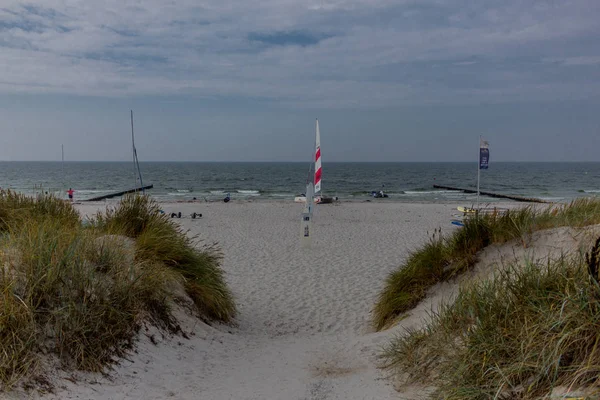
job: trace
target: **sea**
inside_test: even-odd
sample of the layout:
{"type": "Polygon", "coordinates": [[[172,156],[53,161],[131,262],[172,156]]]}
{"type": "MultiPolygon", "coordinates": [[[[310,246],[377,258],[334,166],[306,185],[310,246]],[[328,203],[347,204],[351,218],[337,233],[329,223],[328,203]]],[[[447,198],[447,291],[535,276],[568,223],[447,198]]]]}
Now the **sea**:
{"type": "MultiPolygon", "coordinates": [[[[219,201],[229,193],[233,200],[272,201],[290,201],[305,190],[309,169],[308,163],[218,162],[141,162],[140,167],[143,184],[154,186],[146,193],[160,201],[185,201],[192,200],[219,201]]],[[[473,189],[477,186],[477,163],[434,163],[338,163],[323,163],[322,194],[348,201],[443,202],[474,204],[476,196],[458,191],[434,189],[433,184],[473,189]],[[374,199],[369,193],[381,190],[390,196],[386,199],[374,199]]],[[[132,162],[10,162],[0,162],[0,187],[31,195],[47,192],[66,198],[66,189],[73,188],[76,200],[87,200],[97,196],[132,188],[139,184],[132,162]]],[[[565,203],[575,198],[600,195],[600,162],[531,163],[523,162],[497,162],[490,164],[489,169],[480,171],[480,186],[482,191],[537,198],[565,203]]],[[[482,196],[481,201],[491,203],[503,200],[482,196]]]]}

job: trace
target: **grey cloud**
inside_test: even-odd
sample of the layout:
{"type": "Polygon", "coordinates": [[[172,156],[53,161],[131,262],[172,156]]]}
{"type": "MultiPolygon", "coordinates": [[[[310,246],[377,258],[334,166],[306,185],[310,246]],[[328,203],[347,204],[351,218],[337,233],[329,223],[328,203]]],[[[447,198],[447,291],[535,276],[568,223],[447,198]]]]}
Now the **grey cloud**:
{"type": "Polygon", "coordinates": [[[203,96],[238,96],[271,99],[278,104],[308,105],[317,103],[322,107],[371,107],[384,105],[427,104],[445,99],[466,103],[481,101],[498,102],[514,99],[528,101],[596,95],[598,74],[592,67],[599,63],[596,41],[599,34],[600,2],[589,0],[548,2],[440,0],[419,2],[386,0],[286,1],[260,1],[207,2],[201,7],[191,0],[168,3],[157,0],[149,0],[131,7],[117,0],[77,3],[67,8],[60,0],[35,0],[26,10],[15,0],[9,0],[9,5],[0,12],[1,45],[0,64],[4,71],[0,92],[48,92],[110,96],[127,96],[133,94],[195,94],[203,96]],[[567,68],[581,68],[575,76],[567,68]]]}
{"type": "Polygon", "coordinates": [[[260,42],[267,45],[278,46],[296,45],[304,47],[307,46],[314,45],[325,39],[332,37],[334,35],[318,34],[308,32],[296,31],[289,31],[287,32],[274,32],[266,33],[252,32],[248,34],[248,40],[253,41],[260,42]]]}
{"type": "Polygon", "coordinates": [[[570,66],[589,65],[596,65],[600,64],[600,56],[582,56],[578,57],[572,57],[562,60],[562,64],[570,66]]]}

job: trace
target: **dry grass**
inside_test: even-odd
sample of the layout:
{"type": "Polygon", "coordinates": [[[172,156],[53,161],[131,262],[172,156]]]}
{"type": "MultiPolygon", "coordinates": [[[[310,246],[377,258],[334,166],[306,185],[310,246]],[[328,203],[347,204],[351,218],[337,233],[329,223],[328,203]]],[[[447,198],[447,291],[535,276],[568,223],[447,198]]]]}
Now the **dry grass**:
{"type": "Polygon", "coordinates": [[[432,241],[412,254],[407,261],[389,276],[375,306],[373,324],[378,329],[383,329],[404,313],[414,307],[422,299],[429,288],[439,282],[459,274],[472,267],[477,261],[476,256],[479,251],[491,243],[500,243],[517,239],[527,248],[532,233],[539,230],[563,226],[571,226],[578,227],[600,223],[600,201],[593,199],[579,199],[562,206],[551,206],[544,209],[529,207],[510,211],[502,215],[498,214],[483,215],[466,221],[464,227],[456,231],[449,237],[443,239],[438,231],[432,241]]]}
{"type": "Polygon", "coordinates": [[[49,218],[59,221],[65,225],[71,227],[79,225],[79,216],[76,210],[68,203],[51,195],[41,196],[37,199],[18,193],[8,190],[0,190],[0,232],[6,232],[11,226],[15,227],[24,222],[34,220],[41,220],[49,218]]]}
{"type": "Polygon", "coordinates": [[[188,294],[194,301],[203,316],[212,319],[228,322],[235,316],[236,310],[232,295],[225,283],[220,265],[222,258],[221,250],[215,245],[202,245],[195,237],[191,237],[164,214],[160,214],[158,205],[149,198],[140,196],[127,196],[121,202],[118,208],[98,215],[92,223],[100,230],[107,233],[125,235],[136,239],[137,246],[136,257],[152,262],[159,262],[180,273],[185,279],[185,287],[188,294]]]}
{"type": "Polygon", "coordinates": [[[600,370],[600,287],[587,273],[588,268],[582,258],[562,259],[543,265],[529,264],[500,271],[492,279],[463,287],[453,303],[444,305],[426,328],[408,332],[392,341],[384,353],[388,367],[400,372],[412,382],[419,382],[437,386],[439,390],[431,396],[436,399],[468,400],[483,399],[540,399],[550,394],[558,386],[575,387],[597,387],[600,370]]]}
{"type": "Polygon", "coordinates": [[[150,323],[173,332],[180,330],[171,313],[175,295],[171,289],[183,283],[204,318],[229,321],[235,313],[235,306],[223,279],[219,264],[221,254],[214,248],[198,250],[180,229],[154,211],[157,205],[146,198],[126,198],[115,210],[99,214],[90,227],[83,227],[77,213],[70,204],[52,197],[32,199],[9,192],[1,192],[0,198],[0,277],[0,391],[8,389],[23,377],[35,373],[42,353],[55,354],[66,367],[100,372],[129,349],[142,323],[150,323]]]}
{"type": "MultiPolygon", "coordinates": [[[[547,399],[556,387],[594,389],[600,393],[600,329],[600,287],[598,283],[600,264],[600,238],[586,257],[562,258],[543,265],[529,263],[497,271],[491,279],[463,286],[453,303],[443,304],[424,328],[408,331],[391,341],[382,354],[388,368],[411,384],[417,383],[438,387],[430,398],[451,400],[508,399],[547,399]]],[[[475,264],[479,250],[490,244],[517,240],[525,247],[529,246],[533,232],[545,229],[566,226],[580,227],[600,223],[600,200],[582,199],[563,206],[543,209],[529,207],[499,215],[486,215],[467,221],[464,227],[447,238],[442,238],[437,231],[433,239],[410,257],[402,268],[391,275],[375,309],[375,326],[382,328],[416,305],[432,285],[461,273],[475,264]]]]}

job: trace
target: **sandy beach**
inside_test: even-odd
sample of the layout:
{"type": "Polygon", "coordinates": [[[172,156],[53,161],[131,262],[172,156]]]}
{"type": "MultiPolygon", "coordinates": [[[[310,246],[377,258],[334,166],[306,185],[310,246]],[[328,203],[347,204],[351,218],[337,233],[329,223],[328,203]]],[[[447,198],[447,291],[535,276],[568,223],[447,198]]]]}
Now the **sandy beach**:
{"type": "MultiPolygon", "coordinates": [[[[449,224],[458,204],[418,204],[371,202],[316,206],[314,218],[314,239],[310,250],[300,246],[300,213],[303,205],[292,203],[235,202],[231,203],[177,203],[161,204],[166,213],[181,212],[184,218],[176,219],[190,234],[208,242],[218,242],[224,253],[223,268],[240,310],[234,326],[220,325],[209,326],[191,318],[186,318],[189,340],[179,336],[162,338],[155,332],[141,335],[135,351],[106,376],[76,373],[73,380],[60,380],[56,393],[45,397],[51,399],[314,399],[396,399],[400,396],[378,365],[377,353],[390,337],[408,326],[421,323],[431,305],[425,301],[398,327],[376,334],[370,325],[371,309],[388,273],[402,262],[411,250],[423,244],[433,230],[440,227],[448,233],[457,228],[449,224]],[[191,212],[203,213],[202,219],[190,219],[191,212]]],[[[104,207],[104,202],[76,205],[82,214],[91,214],[104,207]]]]}

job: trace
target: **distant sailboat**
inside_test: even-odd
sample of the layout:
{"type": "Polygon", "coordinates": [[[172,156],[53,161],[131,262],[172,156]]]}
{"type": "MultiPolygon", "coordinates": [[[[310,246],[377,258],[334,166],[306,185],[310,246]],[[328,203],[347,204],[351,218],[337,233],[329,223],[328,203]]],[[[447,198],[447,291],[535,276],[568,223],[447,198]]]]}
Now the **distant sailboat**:
{"type": "Polygon", "coordinates": [[[123,190],[102,195],[87,199],[87,201],[98,201],[108,199],[125,195],[131,193],[135,193],[142,192],[144,195],[146,189],[152,189],[154,184],[144,185],[138,158],[137,154],[137,150],[135,146],[134,129],[133,110],[130,111],[131,125],[132,155],[133,166],[134,174],[134,187],[130,189],[123,190]]]}
{"type": "MultiPolygon", "coordinates": [[[[317,118],[316,123],[315,143],[314,164],[314,182],[314,203],[325,204],[332,203],[335,199],[331,197],[327,197],[323,194],[322,187],[322,176],[321,153],[320,136],[319,123],[317,118]]],[[[307,198],[304,194],[295,197],[295,202],[306,202],[307,198]]]]}
{"type": "Polygon", "coordinates": [[[134,175],[135,182],[134,189],[135,187],[137,192],[138,188],[138,179],[139,181],[139,191],[140,189],[144,195],[145,193],[145,188],[143,184],[142,176],[141,171],[139,166],[139,162],[135,145],[134,134],[133,116],[133,112],[134,111],[130,110],[131,122],[131,126],[132,148],[133,161],[134,175]]]}

